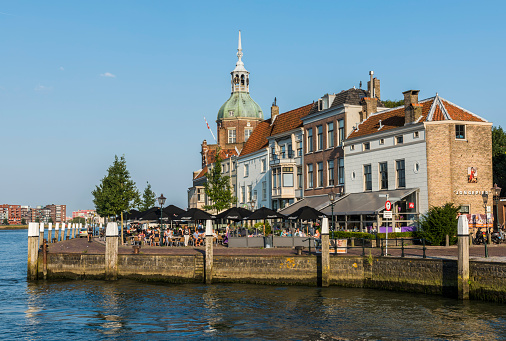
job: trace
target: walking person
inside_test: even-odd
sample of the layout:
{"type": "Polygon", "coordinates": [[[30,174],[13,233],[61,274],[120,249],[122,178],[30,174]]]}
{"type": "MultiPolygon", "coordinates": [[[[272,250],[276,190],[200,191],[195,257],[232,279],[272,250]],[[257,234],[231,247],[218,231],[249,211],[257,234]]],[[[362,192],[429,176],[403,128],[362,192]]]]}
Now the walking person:
{"type": "Polygon", "coordinates": [[[188,226],[185,226],[183,233],[184,237],[184,246],[188,246],[189,239],[190,235],[190,230],[189,232],[188,226]]]}

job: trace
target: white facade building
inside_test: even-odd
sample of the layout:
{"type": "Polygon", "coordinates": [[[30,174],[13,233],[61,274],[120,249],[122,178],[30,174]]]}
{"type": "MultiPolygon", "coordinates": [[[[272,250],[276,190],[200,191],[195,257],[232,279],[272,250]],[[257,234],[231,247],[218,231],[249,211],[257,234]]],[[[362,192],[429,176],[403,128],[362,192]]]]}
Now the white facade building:
{"type": "Polygon", "coordinates": [[[237,206],[253,210],[262,207],[269,207],[271,199],[270,192],[271,185],[270,182],[269,155],[267,148],[263,148],[259,150],[237,158],[236,181],[234,190],[237,198],[237,206]]]}

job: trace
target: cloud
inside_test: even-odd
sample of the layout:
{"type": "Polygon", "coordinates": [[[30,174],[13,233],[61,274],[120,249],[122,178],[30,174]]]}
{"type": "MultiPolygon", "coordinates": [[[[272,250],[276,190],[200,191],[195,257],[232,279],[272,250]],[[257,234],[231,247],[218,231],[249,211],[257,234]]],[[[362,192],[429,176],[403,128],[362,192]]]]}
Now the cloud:
{"type": "Polygon", "coordinates": [[[117,76],[111,73],[107,72],[99,75],[102,77],[114,78],[117,76]]]}
{"type": "Polygon", "coordinates": [[[61,67],[60,65],[59,70],[64,71],[64,67],[62,65],[61,67]]]}
{"type": "Polygon", "coordinates": [[[34,88],[35,91],[40,92],[49,92],[53,90],[53,87],[41,85],[40,84],[38,85],[34,88]]]}

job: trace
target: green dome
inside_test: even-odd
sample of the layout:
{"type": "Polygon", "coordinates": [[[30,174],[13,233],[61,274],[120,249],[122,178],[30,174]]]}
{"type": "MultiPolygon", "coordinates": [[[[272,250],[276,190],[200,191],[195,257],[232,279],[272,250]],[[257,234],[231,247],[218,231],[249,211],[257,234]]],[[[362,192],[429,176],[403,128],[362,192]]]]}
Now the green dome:
{"type": "Polygon", "coordinates": [[[218,113],[217,119],[220,120],[224,119],[245,118],[259,119],[262,120],[264,119],[262,111],[260,107],[250,96],[248,92],[233,92],[229,99],[222,105],[218,113]]]}

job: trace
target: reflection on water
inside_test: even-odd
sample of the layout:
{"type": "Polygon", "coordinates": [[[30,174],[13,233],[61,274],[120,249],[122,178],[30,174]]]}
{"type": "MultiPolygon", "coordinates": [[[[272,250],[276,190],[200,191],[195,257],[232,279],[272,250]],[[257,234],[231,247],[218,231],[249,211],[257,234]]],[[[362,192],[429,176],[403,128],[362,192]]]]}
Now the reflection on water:
{"type": "Polygon", "coordinates": [[[126,340],[137,339],[164,340],[190,337],[212,339],[224,338],[243,339],[302,339],[306,340],[343,339],[431,339],[506,340],[506,314],[502,305],[479,302],[461,302],[440,297],[381,291],[341,288],[287,287],[219,284],[210,286],[195,284],[167,285],[122,280],[117,282],[91,281],[74,281],[26,283],[26,231],[0,232],[0,259],[4,265],[0,277],[0,332],[2,339],[62,339],[69,340],[111,339],[126,340]]]}

